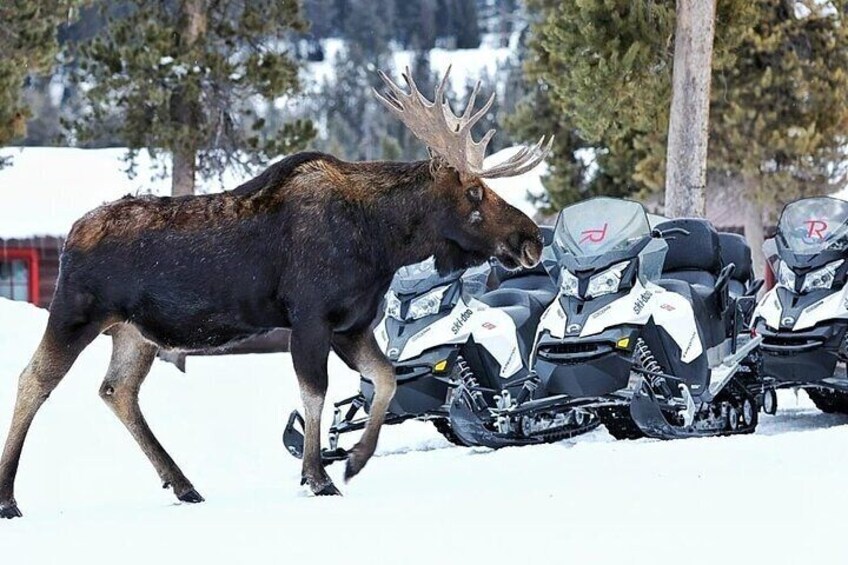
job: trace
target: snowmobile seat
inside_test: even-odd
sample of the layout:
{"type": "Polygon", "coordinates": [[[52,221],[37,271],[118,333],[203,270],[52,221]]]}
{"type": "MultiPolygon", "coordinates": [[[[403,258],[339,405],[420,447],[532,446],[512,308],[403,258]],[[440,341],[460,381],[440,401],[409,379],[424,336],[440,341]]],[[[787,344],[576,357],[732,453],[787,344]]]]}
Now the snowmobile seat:
{"type": "Polygon", "coordinates": [[[656,228],[662,232],[672,231],[666,238],[668,249],[663,267],[663,278],[679,280],[692,284],[698,284],[708,287],[713,287],[722,267],[719,236],[713,226],[706,220],[694,218],[682,218],[659,223],[656,228]],[[677,229],[685,230],[689,234],[673,232],[677,229]]]}
{"type": "Polygon", "coordinates": [[[729,284],[729,290],[732,296],[740,296],[744,294],[748,286],[754,279],[751,250],[744,237],[738,234],[726,232],[719,233],[721,258],[724,265],[732,263],[736,266],[729,284]]]}
{"type": "Polygon", "coordinates": [[[498,289],[513,289],[523,291],[529,293],[541,303],[546,306],[551,303],[557,294],[557,290],[555,284],[547,273],[543,274],[532,273],[524,276],[511,278],[501,283],[498,289]]]}

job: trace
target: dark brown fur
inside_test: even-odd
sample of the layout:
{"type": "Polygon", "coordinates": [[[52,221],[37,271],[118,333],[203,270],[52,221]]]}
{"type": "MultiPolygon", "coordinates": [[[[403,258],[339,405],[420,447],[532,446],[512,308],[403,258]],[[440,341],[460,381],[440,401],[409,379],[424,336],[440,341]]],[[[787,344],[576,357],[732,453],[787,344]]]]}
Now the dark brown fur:
{"type": "Polygon", "coordinates": [[[192,350],[219,346],[282,327],[292,328],[291,351],[306,410],[306,437],[303,477],[315,494],[339,494],[321,466],[319,432],[327,379],[327,356],[332,348],[356,370],[371,377],[376,389],[370,422],[348,461],[346,478],[357,474],[373,454],[386,408],[394,393],[394,373],[368,329],[395,270],[433,255],[440,271],[464,268],[495,255],[509,267],[536,264],[542,249],[539,230],[527,217],[501,200],[478,178],[461,175],[438,160],[412,163],[349,163],[318,153],[301,153],[282,160],[251,181],[228,193],[172,198],[126,197],[90,212],[74,225],[66,241],[61,271],[43,343],[22,376],[12,425],[0,463],[0,517],[20,515],[14,500],[14,480],[26,433],[36,412],[82,350],[101,332],[111,327],[114,355],[100,393],[145,452],[165,484],[171,485],[180,501],[197,502],[203,499],[149,430],[138,405],[137,394],[158,347],[192,350]]]}

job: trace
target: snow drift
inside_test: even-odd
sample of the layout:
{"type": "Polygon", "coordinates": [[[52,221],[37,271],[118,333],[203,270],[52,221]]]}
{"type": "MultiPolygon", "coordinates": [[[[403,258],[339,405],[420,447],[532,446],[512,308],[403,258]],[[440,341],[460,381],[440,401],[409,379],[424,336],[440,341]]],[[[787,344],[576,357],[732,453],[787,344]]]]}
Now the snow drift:
{"type": "MultiPolygon", "coordinates": [[[[279,438],[287,413],[299,405],[297,386],[288,354],[190,359],[186,376],[164,362],[156,362],[142,392],[141,404],[154,431],[208,501],[197,506],[177,504],[171,493],[159,488],[157,475],[133,441],[96,394],[109,361],[110,341],[103,335],[88,348],[39,414],[25,448],[16,491],[25,518],[0,524],[0,548],[4,563],[125,563],[318,562],[444,562],[529,563],[566,562],[705,563],[750,561],[776,563],[834,561],[845,552],[840,544],[848,495],[844,486],[848,455],[848,417],[821,415],[805,398],[782,393],[780,415],[764,418],[757,435],[693,440],[615,442],[603,430],[552,445],[492,450],[452,447],[425,423],[413,422],[385,428],[377,455],[351,484],[342,485],[340,464],[328,470],[346,495],[342,498],[312,498],[299,483],[299,463],[284,452],[279,438]]],[[[6,436],[19,372],[36,346],[46,322],[46,312],[27,305],[0,299],[0,435],[6,436]]],[[[358,378],[333,357],[329,398],[338,400],[355,390],[358,378]]]]}

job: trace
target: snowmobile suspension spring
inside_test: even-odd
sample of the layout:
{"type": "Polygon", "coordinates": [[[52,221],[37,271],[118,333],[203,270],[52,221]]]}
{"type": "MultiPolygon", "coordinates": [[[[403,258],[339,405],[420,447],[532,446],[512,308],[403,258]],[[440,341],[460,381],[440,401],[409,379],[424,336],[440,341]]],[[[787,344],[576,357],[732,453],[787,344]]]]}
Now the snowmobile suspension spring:
{"type": "Polygon", "coordinates": [[[460,379],[467,387],[472,388],[477,387],[478,383],[470,367],[463,357],[459,355],[456,360],[456,364],[458,368],[458,375],[460,379]]]}
{"type": "Polygon", "coordinates": [[[486,408],[486,403],[481,392],[475,389],[479,388],[479,384],[474,375],[473,371],[463,357],[459,355],[456,361],[460,382],[467,388],[477,410],[482,410],[486,408]]]}
{"type": "Polygon", "coordinates": [[[669,392],[668,386],[664,377],[654,374],[657,373],[662,373],[663,369],[650,349],[642,338],[638,338],[636,343],[635,350],[637,356],[637,360],[642,369],[649,373],[648,377],[652,387],[661,390],[666,394],[670,393],[669,392]]]}
{"type": "Polygon", "coordinates": [[[642,338],[638,338],[635,349],[638,361],[642,369],[643,369],[651,373],[658,373],[662,372],[662,368],[657,361],[654,355],[642,338]]]}

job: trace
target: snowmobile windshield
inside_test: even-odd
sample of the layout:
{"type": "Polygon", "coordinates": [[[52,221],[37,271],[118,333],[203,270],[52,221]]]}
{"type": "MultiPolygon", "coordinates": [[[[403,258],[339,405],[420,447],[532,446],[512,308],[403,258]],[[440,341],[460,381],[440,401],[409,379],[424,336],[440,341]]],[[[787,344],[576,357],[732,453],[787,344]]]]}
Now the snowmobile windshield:
{"type": "Polygon", "coordinates": [[[454,281],[458,279],[463,271],[455,271],[443,276],[439,274],[435,266],[435,261],[432,256],[424,261],[410,265],[404,266],[397,270],[390,285],[390,289],[394,291],[398,294],[407,294],[424,292],[436,286],[446,284],[454,281]]]}
{"type": "Polygon", "coordinates": [[[788,204],[783,210],[778,225],[778,234],[789,251],[798,255],[815,255],[827,251],[844,251],[848,246],[848,202],[839,199],[827,197],[819,197],[799,200],[788,204]]]}
{"type": "Polygon", "coordinates": [[[560,248],[578,258],[589,258],[616,252],[625,252],[651,235],[648,218],[643,206],[637,202],[610,198],[595,198],[567,207],[560,212],[555,231],[555,242],[560,248]]]}
{"type": "Polygon", "coordinates": [[[438,286],[442,286],[456,281],[461,278],[463,286],[469,294],[476,295],[485,292],[491,266],[487,263],[464,270],[451,272],[443,276],[439,274],[435,266],[435,258],[431,257],[421,262],[403,267],[397,270],[390,285],[390,289],[397,294],[420,294],[438,286]]]}

